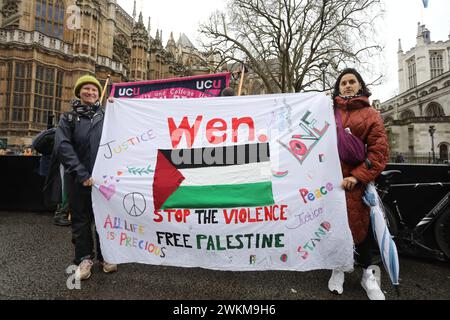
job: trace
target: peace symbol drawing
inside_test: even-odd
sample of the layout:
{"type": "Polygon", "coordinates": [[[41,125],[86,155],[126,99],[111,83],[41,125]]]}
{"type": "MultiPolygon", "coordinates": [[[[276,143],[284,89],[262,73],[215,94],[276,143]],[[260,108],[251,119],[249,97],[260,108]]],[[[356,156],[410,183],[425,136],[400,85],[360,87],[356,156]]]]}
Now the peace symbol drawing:
{"type": "Polygon", "coordinates": [[[138,217],[142,215],[145,211],[146,207],[146,201],[143,194],[137,192],[133,192],[128,194],[123,198],[123,206],[127,214],[133,217],[138,217]]]}

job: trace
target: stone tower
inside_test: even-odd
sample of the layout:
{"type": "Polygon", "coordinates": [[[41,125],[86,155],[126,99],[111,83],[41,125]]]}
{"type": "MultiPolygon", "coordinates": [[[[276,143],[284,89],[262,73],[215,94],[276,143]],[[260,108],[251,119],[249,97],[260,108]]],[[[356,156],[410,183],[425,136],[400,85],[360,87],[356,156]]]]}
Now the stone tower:
{"type": "Polygon", "coordinates": [[[98,48],[98,55],[103,57],[112,58],[113,56],[113,46],[114,38],[116,27],[116,0],[106,0],[106,6],[102,6],[102,16],[100,20],[98,48]]]}
{"type": "Polygon", "coordinates": [[[74,54],[77,56],[76,63],[80,69],[86,69],[95,74],[95,64],[97,56],[97,50],[99,26],[100,10],[100,6],[97,0],[90,1],[88,0],[77,0],[77,5],[80,9],[80,28],[75,29],[73,47],[74,54]]]}
{"type": "Polygon", "coordinates": [[[146,80],[147,76],[147,62],[148,58],[147,54],[148,46],[148,34],[143,22],[142,11],[139,16],[138,22],[134,25],[131,37],[132,44],[131,53],[130,76],[130,80],[135,81],[146,80]]]}

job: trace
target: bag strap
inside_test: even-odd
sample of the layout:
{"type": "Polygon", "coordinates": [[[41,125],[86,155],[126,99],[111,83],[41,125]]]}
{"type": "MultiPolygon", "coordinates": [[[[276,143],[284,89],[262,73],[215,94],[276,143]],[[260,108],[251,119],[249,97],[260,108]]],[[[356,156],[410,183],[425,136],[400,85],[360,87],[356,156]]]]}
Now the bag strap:
{"type": "Polygon", "coordinates": [[[343,127],[341,115],[338,107],[337,106],[333,109],[335,109],[335,117],[337,121],[338,127],[339,129],[343,129],[343,127]]]}
{"type": "Polygon", "coordinates": [[[75,127],[75,121],[79,121],[79,116],[74,110],[70,111],[66,112],[66,114],[70,129],[71,129],[73,133],[73,131],[75,127]]]}
{"type": "MultiPolygon", "coordinates": [[[[343,128],[341,115],[338,107],[335,107],[334,109],[335,113],[335,117],[337,122],[337,129],[340,130],[344,131],[344,128],[343,128]]],[[[365,164],[368,170],[370,170],[372,167],[372,163],[367,157],[365,160],[365,164]]],[[[366,145],[359,137],[358,139],[365,145],[366,145]]]]}

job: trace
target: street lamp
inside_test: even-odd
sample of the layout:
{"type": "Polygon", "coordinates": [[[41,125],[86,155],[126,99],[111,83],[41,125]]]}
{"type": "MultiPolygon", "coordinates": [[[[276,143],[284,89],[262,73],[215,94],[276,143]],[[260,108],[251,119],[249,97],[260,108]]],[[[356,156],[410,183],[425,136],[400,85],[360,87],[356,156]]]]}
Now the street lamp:
{"type": "Polygon", "coordinates": [[[429,128],[429,132],[431,137],[431,141],[432,147],[431,147],[433,163],[436,163],[436,159],[434,147],[434,134],[436,130],[434,126],[430,126],[429,128]]]}
{"type": "Polygon", "coordinates": [[[325,87],[325,71],[328,65],[328,62],[321,62],[319,65],[319,69],[321,70],[322,74],[323,90],[324,92],[326,88],[325,87]]]}

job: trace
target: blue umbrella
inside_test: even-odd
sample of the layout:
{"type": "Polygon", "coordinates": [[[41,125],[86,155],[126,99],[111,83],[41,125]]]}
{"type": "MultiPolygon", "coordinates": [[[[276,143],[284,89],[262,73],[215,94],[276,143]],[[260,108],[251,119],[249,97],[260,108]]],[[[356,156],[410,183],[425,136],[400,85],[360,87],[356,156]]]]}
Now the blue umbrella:
{"type": "Polygon", "coordinates": [[[370,216],[373,233],[378,245],[384,266],[390,277],[392,283],[396,289],[398,296],[399,294],[399,261],[397,249],[394,240],[393,240],[386,223],[385,216],[381,201],[373,183],[370,183],[367,187],[363,198],[364,202],[371,208],[370,216]]]}

